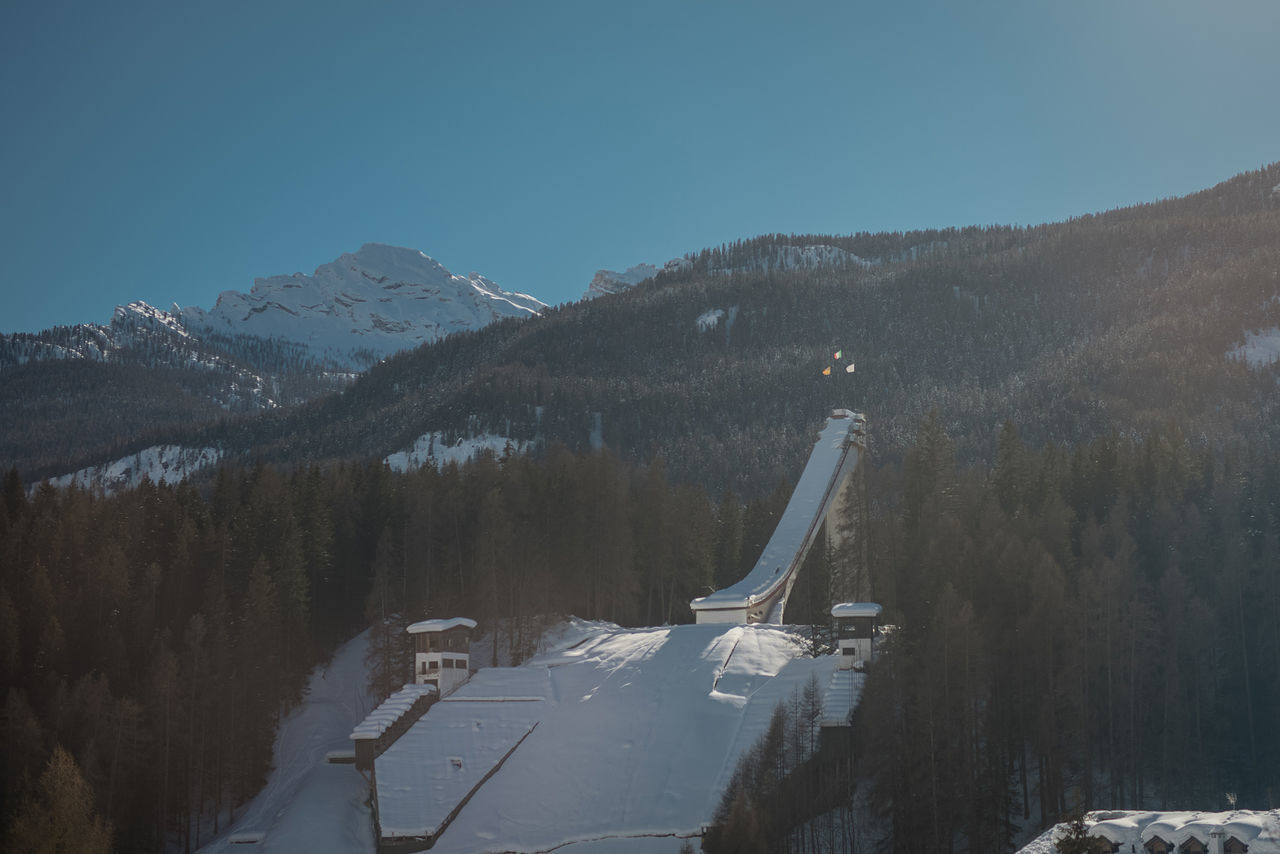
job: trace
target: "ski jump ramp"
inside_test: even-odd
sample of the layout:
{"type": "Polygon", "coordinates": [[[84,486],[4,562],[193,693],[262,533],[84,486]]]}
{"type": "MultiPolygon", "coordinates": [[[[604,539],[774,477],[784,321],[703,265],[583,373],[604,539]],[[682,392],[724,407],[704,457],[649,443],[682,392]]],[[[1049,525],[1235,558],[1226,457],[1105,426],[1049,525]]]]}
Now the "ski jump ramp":
{"type": "Polygon", "coordinates": [[[864,414],[835,409],[827,420],[781,519],[755,566],[740,582],[690,602],[697,623],[782,623],[785,607],[797,574],[823,523],[839,501],[846,482],[856,471],[866,448],[866,420],[864,414]]]}

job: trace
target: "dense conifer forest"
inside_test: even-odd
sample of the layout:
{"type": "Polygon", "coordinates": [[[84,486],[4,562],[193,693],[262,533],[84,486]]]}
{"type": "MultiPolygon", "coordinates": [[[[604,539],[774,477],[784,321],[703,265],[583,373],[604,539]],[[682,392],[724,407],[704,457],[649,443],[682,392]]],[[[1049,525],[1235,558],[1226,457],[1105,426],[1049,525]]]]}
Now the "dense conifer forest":
{"type": "MultiPolygon", "coordinates": [[[[1010,422],[1000,432],[994,465],[960,466],[938,418],[929,416],[906,454],[904,465],[877,470],[869,492],[881,499],[869,542],[876,597],[894,628],[868,676],[850,747],[815,755],[812,743],[772,734],[747,757],[722,805],[711,851],[749,850],[753,834],[770,851],[808,851],[864,816],[848,810],[855,798],[865,798],[894,852],[1009,852],[1019,828],[1040,829],[1082,810],[1102,808],[1226,809],[1229,791],[1241,808],[1272,809],[1280,802],[1280,469],[1274,454],[1254,446],[1194,447],[1176,426],[1139,438],[1105,437],[1074,448],[1026,446],[1010,422]]],[[[803,726],[803,707],[789,719],[803,726]]]]}
{"type": "Polygon", "coordinates": [[[259,789],[269,766],[275,721],[298,701],[307,673],[342,641],[373,623],[371,680],[379,697],[401,686],[410,672],[404,626],[418,619],[466,614],[478,618],[506,657],[519,661],[530,652],[547,615],[568,614],[638,626],[689,621],[688,600],[709,590],[715,579],[739,577],[760,552],[788,495],[785,491],[742,506],[730,495],[719,505],[698,488],[669,482],[661,459],[639,469],[606,452],[578,455],[554,447],[543,458],[486,456],[470,464],[396,475],[379,464],[284,470],[273,467],[223,468],[205,489],[152,484],[112,497],[42,486],[28,498],[16,471],[6,477],[0,525],[0,678],[4,691],[0,816],[14,833],[36,825],[30,817],[61,802],[44,792],[43,772],[55,758],[65,772],[69,761],[88,787],[99,818],[110,822],[119,851],[195,847],[259,789]]]}
{"type": "Polygon", "coordinates": [[[361,376],[347,392],[264,418],[221,423],[177,437],[188,444],[215,445],[281,462],[385,456],[433,429],[453,438],[483,432],[547,446],[558,441],[575,450],[590,447],[594,436],[635,464],[661,453],[674,480],[755,497],[796,476],[808,448],[810,423],[830,408],[853,406],[871,414],[878,454],[900,459],[921,419],[936,409],[964,462],[993,459],[998,424],[1013,420],[1028,444],[1072,446],[1110,435],[1141,436],[1176,419],[1193,443],[1277,442],[1276,367],[1256,368],[1237,355],[1246,333],[1280,327],[1280,193],[1280,166],[1270,166],[1192,196],[1031,228],[991,227],[855,236],[770,235],[690,255],[689,264],[620,294],[548,310],[540,319],[501,322],[393,357],[361,376]],[[815,267],[777,267],[761,259],[785,257],[788,247],[830,245],[868,260],[815,267]],[[837,349],[857,364],[855,373],[821,374],[837,349]]]}
{"type": "MultiPolygon", "coordinates": [[[[994,226],[858,235],[769,235],[690,253],[687,261],[626,292],[549,309],[539,318],[498,323],[396,355],[363,374],[347,391],[254,418],[226,410],[213,414],[215,375],[114,378],[114,398],[93,394],[96,380],[76,379],[76,366],[31,365],[0,370],[0,402],[12,391],[22,411],[0,422],[0,466],[16,466],[28,482],[160,443],[220,447],[227,455],[292,464],[385,457],[432,430],[456,437],[480,432],[580,450],[597,438],[635,464],[662,453],[673,479],[754,497],[797,475],[811,420],[829,408],[852,405],[873,414],[879,453],[900,457],[922,417],[937,409],[963,460],[992,459],[996,426],[1011,419],[1029,444],[1074,446],[1109,434],[1142,435],[1177,419],[1192,441],[1276,440],[1275,368],[1257,370],[1237,355],[1247,333],[1280,327],[1279,164],[1272,164],[1196,194],[1035,227],[994,226]],[[197,407],[183,419],[165,419],[152,410],[167,397],[197,407]],[[837,348],[857,364],[855,374],[820,375],[837,348]],[[804,247],[824,247],[825,264],[809,267],[788,262],[804,247]],[[76,413],[61,431],[34,429],[58,413],[76,413]]],[[[290,368],[287,350],[257,355],[273,370],[290,368]]],[[[227,358],[251,361],[252,353],[228,351],[227,358]]]]}
{"type": "MultiPolygon", "coordinates": [[[[687,600],[743,573],[761,550],[789,495],[789,483],[751,503],[670,481],[661,460],[636,468],[607,451],[577,455],[557,446],[541,457],[509,456],[397,476],[378,464],[295,470],[224,468],[205,490],[152,484],[115,497],[41,488],[29,498],[10,472],[0,524],[0,663],[5,681],[3,811],[9,834],[21,834],[33,810],[51,808],[45,776],[71,762],[120,851],[195,846],[257,790],[268,767],[274,722],[295,703],[309,668],[360,627],[374,625],[369,677],[381,696],[399,687],[409,669],[404,625],[425,617],[472,614],[512,661],[528,656],[547,617],[561,612],[637,626],[688,621],[687,600]]],[[[1255,447],[1197,448],[1175,427],[1137,439],[1110,436],[1075,448],[1028,447],[1010,422],[999,432],[995,464],[961,466],[936,414],[924,419],[902,463],[871,464],[870,593],[896,629],[865,686],[851,757],[814,759],[813,713],[802,697],[777,726],[792,734],[759,748],[772,758],[739,774],[721,815],[725,836],[748,804],[753,828],[773,828],[772,850],[808,850],[815,803],[834,815],[865,792],[902,852],[1010,850],[1016,827],[1041,827],[1082,806],[1204,807],[1235,791],[1241,806],[1273,806],[1280,788],[1280,623],[1280,465],[1255,447]]],[[[789,607],[789,622],[818,622],[830,603],[821,579],[830,556],[818,548],[789,607]]]]}

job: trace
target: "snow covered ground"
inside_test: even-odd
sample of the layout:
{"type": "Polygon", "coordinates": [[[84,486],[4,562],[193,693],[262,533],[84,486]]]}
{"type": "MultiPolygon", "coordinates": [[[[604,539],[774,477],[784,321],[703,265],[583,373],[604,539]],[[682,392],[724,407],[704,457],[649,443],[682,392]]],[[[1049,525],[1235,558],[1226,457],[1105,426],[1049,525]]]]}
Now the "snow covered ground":
{"type": "Polygon", "coordinates": [[[402,472],[412,471],[427,465],[441,467],[451,462],[461,464],[476,457],[481,451],[489,450],[500,458],[509,445],[515,453],[523,453],[526,443],[505,437],[486,434],[459,440],[451,445],[446,443],[443,434],[437,430],[420,436],[409,449],[391,454],[383,460],[393,471],[402,472]]]}
{"type": "MultiPolygon", "coordinates": [[[[1214,832],[1220,832],[1223,844],[1233,837],[1246,845],[1250,854],[1280,854],[1280,810],[1257,812],[1240,810],[1228,812],[1171,811],[1162,812],[1142,811],[1094,811],[1085,816],[1085,822],[1091,833],[1119,844],[1121,851],[1144,851],[1143,845],[1154,836],[1179,847],[1193,836],[1209,847],[1210,852],[1223,850],[1212,846],[1214,832]]],[[[1058,854],[1054,842],[1065,830],[1065,825],[1060,824],[1048,830],[1020,850],[1019,854],[1058,854]]]]}
{"type": "MultiPolygon", "coordinates": [[[[484,732],[525,737],[497,772],[483,784],[447,826],[433,852],[571,852],[575,854],[674,853],[710,819],[739,757],[762,735],[777,704],[790,699],[813,676],[827,686],[836,667],[837,657],[806,658],[802,638],[779,626],[694,625],[631,630],[574,620],[548,631],[543,652],[520,667],[481,669],[466,686],[435,706],[378,762],[380,784],[394,776],[388,757],[424,780],[412,784],[406,797],[426,799],[453,774],[481,776],[491,758],[472,752],[484,732]]],[[[367,784],[353,766],[325,764],[327,752],[351,749],[350,733],[374,705],[364,690],[365,634],[343,647],[328,667],[312,674],[307,701],[283,722],[276,744],[276,768],[264,790],[205,852],[246,851],[370,852],[375,850],[367,784]],[[256,845],[233,844],[232,839],[257,839],[256,845]]],[[[395,806],[383,797],[383,821],[395,806]]]]}
{"type": "Polygon", "coordinates": [[[1236,359],[1242,359],[1254,368],[1264,368],[1280,360],[1280,328],[1273,327],[1259,332],[1245,331],[1245,343],[1232,351],[1231,356],[1236,359]]]}
{"type": "Polygon", "coordinates": [[[214,464],[221,458],[222,453],[214,447],[188,448],[172,445],[152,447],[115,461],[83,469],[71,474],[50,479],[49,484],[63,489],[73,483],[82,489],[99,488],[106,494],[136,488],[146,476],[154,483],[164,481],[170,484],[177,484],[198,470],[214,464]]]}
{"type": "Polygon", "coordinates": [[[370,854],[375,850],[368,798],[368,784],[352,764],[327,764],[326,755],[331,751],[352,751],[350,733],[374,705],[365,687],[367,673],[364,660],[368,644],[368,631],[344,645],[329,663],[312,672],[304,702],[281,723],[274,748],[274,768],[263,790],[220,836],[200,850],[209,854],[228,851],[295,852],[370,854]],[[235,841],[260,838],[258,845],[248,846],[235,841]]]}
{"type": "MultiPolygon", "coordinates": [[[[791,697],[813,674],[825,685],[836,665],[835,657],[805,658],[801,639],[783,626],[691,625],[631,630],[600,626],[578,644],[536,657],[510,673],[523,672],[508,694],[530,695],[526,678],[548,679],[548,698],[532,702],[443,702],[434,707],[414,728],[430,728],[437,713],[462,706],[486,727],[508,715],[528,715],[532,706],[539,706],[539,721],[496,774],[483,785],[440,836],[433,852],[556,851],[576,852],[678,851],[682,837],[695,836],[710,817],[740,755],[765,731],[776,704],[791,697]]],[[[505,693],[499,677],[479,693],[492,696],[505,693]]],[[[419,758],[423,762],[443,761],[428,751],[419,758]]]]}

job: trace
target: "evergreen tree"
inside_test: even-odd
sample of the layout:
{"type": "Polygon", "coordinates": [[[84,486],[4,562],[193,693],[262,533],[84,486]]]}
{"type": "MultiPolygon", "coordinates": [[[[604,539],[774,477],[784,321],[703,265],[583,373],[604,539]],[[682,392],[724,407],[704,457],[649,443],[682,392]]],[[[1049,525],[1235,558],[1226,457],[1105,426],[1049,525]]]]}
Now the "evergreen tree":
{"type": "Polygon", "coordinates": [[[109,854],[112,850],[112,827],[93,809],[93,795],[73,757],[62,746],[57,746],[31,794],[21,803],[6,835],[5,850],[31,852],[35,854],[56,854],[73,851],[91,854],[109,854]]]}

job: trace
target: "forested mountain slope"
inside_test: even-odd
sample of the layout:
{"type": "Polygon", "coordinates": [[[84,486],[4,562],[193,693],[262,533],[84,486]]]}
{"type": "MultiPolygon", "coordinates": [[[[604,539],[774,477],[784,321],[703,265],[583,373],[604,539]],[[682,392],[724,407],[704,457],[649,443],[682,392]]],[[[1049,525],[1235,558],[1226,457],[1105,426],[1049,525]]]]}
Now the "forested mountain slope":
{"type": "Polygon", "coordinates": [[[188,308],[165,311],[137,301],[117,308],[109,325],[88,323],[0,337],[0,467],[19,466],[29,479],[66,474],[88,463],[99,463],[147,448],[154,438],[190,424],[290,406],[342,387],[357,373],[387,355],[465,329],[477,328],[499,317],[530,316],[545,306],[534,298],[505,291],[479,274],[456,276],[420,251],[369,243],[317,269],[314,276],[298,274],[257,279],[251,293],[224,292],[213,309],[188,308]]]}
{"type": "Polygon", "coordinates": [[[1139,433],[1176,421],[1192,440],[1275,439],[1276,369],[1240,358],[1246,332],[1280,327],[1280,166],[1273,165],[1192,196],[1031,228],[995,227],[842,237],[772,235],[689,255],[690,265],[628,291],[548,311],[530,322],[505,321],[397,356],[371,370],[347,391],[288,413],[202,431],[186,438],[280,461],[386,455],[431,429],[459,435],[479,431],[583,448],[596,437],[629,458],[664,454],[673,476],[756,495],[799,466],[814,421],[835,405],[868,411],[878,454],[895,457],[925,413],[936,408],[964,458],[990,458],[998,425],[1012,419],[1030,444],[1071,444],[1111,433],[1139,433]],[[847,264],[778,269],[770,260],[798,246],[828,245],[857,256],[847,264]],[[838,348],[857,371],[821,374],[838,348]]]}

